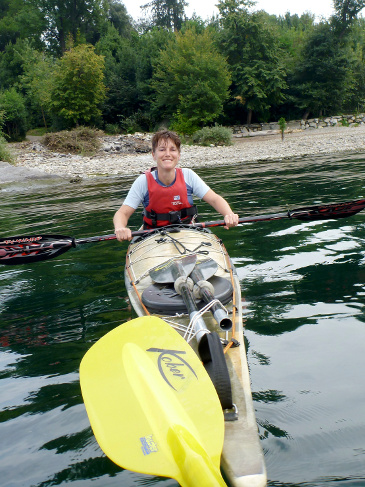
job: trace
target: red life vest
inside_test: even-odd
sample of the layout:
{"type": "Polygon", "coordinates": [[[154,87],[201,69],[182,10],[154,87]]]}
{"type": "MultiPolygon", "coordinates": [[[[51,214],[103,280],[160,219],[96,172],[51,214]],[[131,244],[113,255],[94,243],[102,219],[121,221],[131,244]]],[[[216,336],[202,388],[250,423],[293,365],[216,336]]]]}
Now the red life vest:
{"type": "Polygon", "coordinates": [[[146,171],[147,182],[148,188],[149,202],[148,206],[144,209],[144,215],[143,219],[145,228],[152,228],[164,226],[182,222],[185,223],[190,223],[192,216],[197,213],[196,207],[189,204],[186,184],[184,178],[182,169],[176,168],[176,178],[174,183],[168,187],[162,186],[157,182],[150,171],[146,171]]]}

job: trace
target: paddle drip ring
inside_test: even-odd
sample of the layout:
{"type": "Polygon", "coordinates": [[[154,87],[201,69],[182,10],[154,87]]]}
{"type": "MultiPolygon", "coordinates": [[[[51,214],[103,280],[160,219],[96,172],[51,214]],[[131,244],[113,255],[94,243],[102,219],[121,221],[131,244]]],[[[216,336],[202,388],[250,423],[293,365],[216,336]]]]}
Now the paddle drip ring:
{"type": "Polygon", "coordinates": [[[194,285],[193,292],[195,298],[198,299],[202,299],[202,288],[208,288],[208,289],[213,296],[214,294],[214,287],[211,282],[204,280],[200,280],[194,285]]]}
{"type": "Polygon", "coordinates": [[[182,286],[189,286],[187,287],[191,290],[189,291],[193,290],[194,284],[191,278],[190,278],[186,276],[179,276],[174,283],[174,287],[176,292],[181,295],[182,294],[181,290],[182,286]]]}

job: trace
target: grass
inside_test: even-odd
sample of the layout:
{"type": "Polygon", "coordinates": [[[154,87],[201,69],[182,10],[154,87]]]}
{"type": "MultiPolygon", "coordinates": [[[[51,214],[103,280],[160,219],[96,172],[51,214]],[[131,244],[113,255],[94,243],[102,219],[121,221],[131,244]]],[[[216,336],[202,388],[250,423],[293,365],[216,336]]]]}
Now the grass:
{"type": "Polygon", "coordinates": [[[35,128],[28,131],[26,135],[35,136],[44,136],[48,131],[46,127],[37,127],[39,128],[35,128]]]}
{"type": "Polygon", "coordinates": [[[0,135],[0,161],[7,162],[11,164],[15,164],[15,160],[11,152],[8,147],[8,143],[6,142],[5,138],[0,135]]]}
{"type": "Polygon", "coordinates": [[[79,127],[70,131],[64,131],[45,134],[41,142],[48,148],[54,152],[63,153],[79,154],[80,155],[89,156],[95,154],[101,145],[100,138],[104,133],[100,130],[88,127],[79,127]]]}

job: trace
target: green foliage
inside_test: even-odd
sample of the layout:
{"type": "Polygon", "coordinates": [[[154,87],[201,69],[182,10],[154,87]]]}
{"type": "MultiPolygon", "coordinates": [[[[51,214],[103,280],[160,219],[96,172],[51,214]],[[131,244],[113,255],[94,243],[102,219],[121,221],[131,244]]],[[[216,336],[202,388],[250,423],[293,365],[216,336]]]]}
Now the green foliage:
{"type": "Polygon", "coordinates": [[[223,103],[227,97],[230,78],[226,62],[222,56],[215,47],[211,36],[207,30],[202,34],[197,34],[194,28],[183,33],[176,33],[175,37],[167,44],[165,50],[161,51],[156,61],[152,84],[155,93],[153,101],[155,112],[160,114],[160,118],[173,119],[175,129],[186,130],[187,135],[204,124],[214,121],[223,111],[223,103]]]}
{"type": "Polygon", "coordinates": [[[117,135],[121,133],[121,129],[119,125],[117,124],[105,124],[104,132],[109,135],[117,135]]]}
{"type": "Polygon", "coordinates": [[[120,114],[126,117],[131,116],[139,107],[139,103],[140,97],[136,79],[136,72],[138,64],[138,39],[135,34],[127,38],[120,35],[114,26],[110,26],[97,44],[96,47],[96,52],[104,56],[105,67],[104,72],[105,73],[106,97],[102,110],[104,122],[113,124],[118,123],[120,114]]]}
{"type": "Polygon", "coordinates": [[[278,122],[280,129],[283,132],[286,128],[287,126],[286,121],[284,117],[281,117],[278,122]]]}
{"type": "Polygon", "coordinates": [[[156,123],[154,119],[150,117],[148,113],[144,112],[141,110],[137,110],[135,113],[128,117],[124,117],[120,114],[119,120],[119,124],[123,132],[129,133],[142,132],[150,132],[154,130],[156,123]]]}
{"type": "Polygon", "coordinates": [[[93,46],[87,45],[79,45],[64,54],[56,66],[53,79],[53,84],[50,103],[52,110],[72,127],[81,124],[86,124],[95,123],[101,117],[101,105],[105,98],[105,90],[103,69],[104,67],[104,60],[102,56],[95,54],[93,46]]]}
{"type": "Polygon", "coordinates": [[[5,112],[0,110],[0,161],[12,163],[14,163],[14,159],[12,154],[11,153],[8,148],[8,145],[6,141],[2,130],[4,126],[5,122],[5,112]]]}
{"type": "Polygon", "coordinates": [[[345,127],[349,127],[349,123],[347,119],[342,118],[340,121],[341,126],[345,127]]]}
{"type": "Polygon", "coordinates": [[[0,161],[7,162],[11,164],[14,164],[15,160],[14,161],[14,157],[8,147],[8,144],[3,136],[0,135],[0,161]]]}
{"type": "Polygon", "coordinates": [[[169,43],[172,42],[175,37],[174,33],[169,30],[158,28],[154,28],[143,34],[135,45],[138,51],[138,57],[136,67],[136,82],[140,99],[140,106],[145,110],[149,110],[150,105],[150,101],[153,96],[154,92],[152,85],[152,80],[157,57],[159,52],[164,50],[169,43]]]}
{"type": "Polygon", "coordinates": [[[20,77],[23,89],[27,96],[28,104],[32,113],[39,113],[39,117],[43,122],[44,125],[47,129],[47,119],[50,123],[50,117],[51,95],[53,82],[54,60],[43,52],[33,49],[29,46],[27,50],[22,57],[23,61],[23,73],[20,77]]]}
{"type": "Polygon", "coordinates": [[[323,113],[338,113],[342,112],[353,95],[356,86],[353,67],[355,59],[348,44],[344,44],[336,35],[330,24],[323,23],[316,26],[306,43],[302,53],[301,62],[297,66],[291,81],[291,90],[293,99],[297,106],[317,116],[323,113]]]}
{"type": "Polygon", "coordinates": [[[100,147],[100,138],[104,133],[100,131],[89,127],[82,127],[82,126],[70,131],[65,131],[50,133],[46,134],[42,139],[42,143],[54,152],[87,155],[93,155],[100,147]]]}
{"type": "Polygon", "coordinates": [[[215,145],[216,146],[227,146],[232,145],[232,130],[229,128],[216,125],[212,127],[204,127],[193,134],[192,138],[192,142],[195,144],[205,146],[215,145]]]}
{"type": "Polygon", "coordinates": [[[23,96],[14,89],[16,88],[11,88],[11,89],[0,92],[0,111],[4,112],[3,119],[3,125],[2,129],[7,140],[12,141],[20,141],[25,138],[27,125],[26,124],[27,115],[23,96]]]}
{"type": "Polygon", "coordinates": [[[335,12],[335,14],[332,19],[332,23],[334,27],[339,38],[342,38],[356,18],[358,14],[365,6],[365,0],[333,0],[333,5],[335,12]]]}
{"type": "Polygon", "coordinates": [[[35,2],[20,0],[2,0],[0,8],[0,51],[3,51],[9,43],[14,44],[18,39],[32,41],[37,48],[42,48],[43,44],[42,37],[42,32],[45,26],[45,20],[42,15],[35,2]]]}
{"type": "Polygon", "coordinates": [[[183,114],[179,108],[175,115],[171,126],[172,130],[173,130],[179,134],[184,135],[191,135],[199,129],[199,126],[196,120],[194,120],[183,114]]]}
{"type": "Polygon", "coordinates": [[[185,16],[185,7],[189,4],[184,0],[152,0],[147,4],[141,7],[146,11],[150,11],[151,13],[152,21],[154,26],[167,28],[169,29],[180,30],[183,20],[185,16]]]}
{"type": "Polygon", "coordinates": [[[282,17],[268,16],[268,22],[272,25],[275,30],[275,34],[281,46],[281,53],[283,64],[287,73],[290,74],[298,62],[304,45],[308,37],[314,29],[315,16],[308,13],[306,13],[300,16],[291,14],[288,12],[282,17]]]}
{"type": "Polygon", "coordinates": [[[99,33],[107,20],[108,10],[108,3],[104,0],[34,0],[43,17],[47,22],[42,34],[50,51],[56,55],[60,55],[66,51],[67,47],[67,39],[71,36],[74,40],[81,39],[86,42],[95,44],[99,37],[99,33]]]}
{"type": "Polygon", "coordinates": [[[118,2],[118,0],[110,0],[108,10],[108,18],[111,24],[118,32],[120,36],[126,37],[130,37],[134,30],[132,24],[133,22],[131,17],[130,17],[124,4],[118,2]]]}
{"type": "Polygon", "coordinates": [[[27,136],[43,136],[47,133],[47,129],[44,127],[38,127],[31,129],[27,131],[27,136]]]}
{"type": "Polygon", "coordinates": [[[286,121],[284,117],[281,117],[278,122],[280,128],[282,140],[284,140],[284,132],[287,126],[286,121]]]}
{"type": "Polygon", "coordinates": [[[23,98],[26,113],[21,123],[36,127],[68,128],[77,124],[118,125],[122,131],[140,131],[153,130],[162,123],[172,127],[182,134],[191,134],[199,128],[215,121],[225,125],[243,122],[277,120],[281,117],[292,119],[312,115],[347,113],[365,109],[365,19],[356,17],[365,6],[365,0],[334,0],[334,15],[329,19],[315,23],[313,14],[274,16],[262,11],[254,12],[254,0],[218,0],[219,15],[205,22],[194,14],[189,20],[185,14],[186,0],[146,0],[146,8],[153,16],[136,25],[120,0],[0,0],[0,92],[15,89],[23,98]],[[80,75],[81,71],[91,73],[89,78],[80,75]]]}
{"type": "Polygon", "coordinates": [[[232,74],[232,95],[238,100],[248,113],[247,123],[251,123],[251,113],[256,112],[262,117],[267,118],[266,115],[273,104],[279,105],[284,99],[283,90],[287,87],[285,79],[286,75],[282,60],[282,51],[273,27],[268,23],[265,15],[260,12],[251,14],[245,6],[251,3],[234,0],[227,0],[218,4],[221,15],[221,31],[219,37],[221,48],[227,58],[232,74]]]}

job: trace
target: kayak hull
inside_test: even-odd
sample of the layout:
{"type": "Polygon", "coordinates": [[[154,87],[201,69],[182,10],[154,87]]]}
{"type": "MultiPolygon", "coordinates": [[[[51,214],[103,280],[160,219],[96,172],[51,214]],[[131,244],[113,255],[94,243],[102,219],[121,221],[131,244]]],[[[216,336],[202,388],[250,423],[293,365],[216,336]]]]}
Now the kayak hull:
{"type": "MultiPolygon", "coordinates": [[[[232,329],[228,331],[221,329],[209,311],[203,314],[202,318],[209,331],[218,333],[222,340],[239,342],[239,346],[226,346],[225,356],[231,384],[233,402],[237,410],[236,421],[226,420],[224,442],[221,463],[222,471],[229,484],[235,487],[264,487],[267,481],[263,453],[260,443],[253,404],[243,331],[241,289],[237,273],[221,240],[208,229],[196,229],[190,226],[176,226],[159,230],[143,238],[139,237],[132,241],[127,251],[125,271],[125,281],[131,305],[138,316],[155,315],[163,319],[183,335],[195,351],[197,351],[197,341],[194,337],[194,332],[189,329],[190,318],[187,311],[174,314],[163,306],[160,311],[157,305],[153,307],[151,301],[158,298],[158,293],[149,301],[145,299],[143,294],[153,283],[149,272],[165,263],[170,259],[193,254],[202,260],[212,258],[219,266],[214,278],[225,279],[231,287],[231,298],[225,297],[225,307],[233,323],[232,329]]],[[[170,286],[169,292],[173,294],[170,286]]]]}

